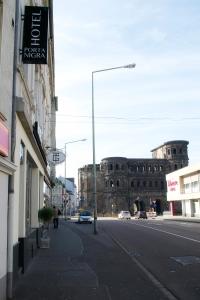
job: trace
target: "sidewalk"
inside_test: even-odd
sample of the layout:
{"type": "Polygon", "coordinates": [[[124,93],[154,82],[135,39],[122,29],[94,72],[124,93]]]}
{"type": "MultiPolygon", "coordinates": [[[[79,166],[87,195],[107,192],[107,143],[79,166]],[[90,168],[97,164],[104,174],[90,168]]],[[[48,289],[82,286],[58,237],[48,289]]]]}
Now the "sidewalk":
{"type": "Polygon", "coordinates": [[[49,249],[39,249],[37,255],[32,261],[25,274],[22,275],[16,287],[13,300],[110,300],[137,300],[148,299],[151,294],[151,300],[164,300],[163,295],[144,274],[133,262],[129,256],[99,227],[97,236],[93,234],[92,225],[88,224],[84,225],[79,225],[71,221],[60,220],[60,224],[58,229],[50,228],[50,236],[51,240],[49,249]]]}

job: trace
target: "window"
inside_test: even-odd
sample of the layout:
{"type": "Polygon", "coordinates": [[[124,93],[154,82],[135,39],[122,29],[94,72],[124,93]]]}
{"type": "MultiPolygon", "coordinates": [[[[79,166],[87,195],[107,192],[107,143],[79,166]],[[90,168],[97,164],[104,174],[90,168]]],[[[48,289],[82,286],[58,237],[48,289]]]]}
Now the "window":
{"type": "Polygon", "coordinates": [[[161,181],[161,190],[164,190],[164,183],[165,182],[161,181]]]}
{"type": "Polygon", "coordinates": [[[172,151],[173,154],[176,154],[176,148],[173,148],[172,151]]]}
{"type": "Polygon", "coordinates": [[[117,163],[115,167],[116,167],[116,170],[119,170],[119,165],[117,163]]]}
{"type": "Polygon", "coordinates": [[[131,181],[131,187],[134,187],[134,181],[131,181]]]}
{"type": "Polygon", "coordinates": [[[171,153],[171,149],[169,147],[167,150],[167,154],[170,155],[171,153]]]}
{"type": "Polygon", "coordinates": [[[25,152],[25,146],[22,141],[20,144],[20,165],[24,164],[25,152]]]}
{"type": "Polygon", "coordinates": [[[177,164],[174,165],[174,170],[177,170],[177,164]]]}
{"type": "Polygon", "coordinates": [[[152,187],[152,181],[149,181],[149,187],[152,187]]]}
{"type": "Polygon", "coordinates": [[[195,181],[191,183],[191,189],[192,193],[200,192],[199,191],[199,182],[197,181],[195,181]]]}
{"type": "Polygon", "coordinates": [[[155,187],[158,187],[158,183],[159,182],[155,181],[155,187]]]}
{"type": "Polygon", "coordinates": [[[141,186],[140,185],[140,181],[137,181],[137,187],[141,186]]]}
{"type": "Polygon", "coordinates": [[[107,169],[112,170],[113,170],[113,165],[111,164],[109,164],[109,168],[107,169]]]}
{"type": "Polygon", "coordinates": [[[110,187],[114,187],[114,184],[112,180],[110,182],[110,187]]]}
{"type": "Polygon", "coordinates": [[[120,181],[118,179],[116,183],[117,187],[121,186],[120,185],[120,181]]]}
{"type": "Polygon", "coordinates": [[[143,181],[143,187],[146,187],[146,181],[143,181]]]}
{"type": "Polygon", "coordinates": [[[186,183],[185,185],[184,183],[184,189],[185,193],[190,193],[191,189],[190,187],[190,183],[186,183]]]}

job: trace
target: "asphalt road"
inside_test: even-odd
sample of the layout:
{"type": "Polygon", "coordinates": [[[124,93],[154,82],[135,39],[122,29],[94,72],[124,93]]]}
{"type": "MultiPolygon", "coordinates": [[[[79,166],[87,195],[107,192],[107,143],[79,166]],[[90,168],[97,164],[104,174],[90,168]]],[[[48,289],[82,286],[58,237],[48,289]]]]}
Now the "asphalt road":
{"type": "MultiPolygon", "coordinates": [[[[87,248],[86,256],[89,264],[94,271],[100,283],[102,283],[109,289],[109,295],[108,299],[164,299],[173,300],[178,299],[187,300],[200,299],[200,224],[177,222],[162,220],[120,220],[98,219],[98,229],[99,233],[95,238],[101,242],[108,246],[110,239],[121,252],[121,256],[116,254],[114,249],[107,253],[107,271],[104,265],[98,264],[100,252],[91,250],[92,246],[87,248]],[[123,290],[124,296],[119,297],[119,292],[123,290]],[[115,266],[113,271],[113,256],[115,266]],[[116,274],[120,275],[120,279],[116,274]]],[[[76,225],[71,223],[70,228],[78,232],[82,239],[84,244],[84,238],[91,237],[92,225],[76,225]]]]}
{"type": "Polygon", "coordinates": [[[123,220],[99,218],[97,223],[98,235],[93,234],[93,224],[79,224],[74,220],[60,220],[58,229],[54,229],[52,225],[49,232],[50,236],[50,247],[46,249],[38,249],[38,253],[33,259],[25,273],[21,275],[15,288],[13,300],[88,300],[196,300],[200,298],[200,223],[189,223],[160,220],[123,220]]]}

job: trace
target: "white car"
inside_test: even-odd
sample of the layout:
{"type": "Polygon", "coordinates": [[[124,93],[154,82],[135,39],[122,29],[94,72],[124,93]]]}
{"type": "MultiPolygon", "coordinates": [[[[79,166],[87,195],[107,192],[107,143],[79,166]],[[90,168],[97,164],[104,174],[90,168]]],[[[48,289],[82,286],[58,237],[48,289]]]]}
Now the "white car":
{"type": "Polygon", "coordinates": [[[90,223],[91,225],[92,221],[92,215],[90,211],[83,211],[81,212],[80,213],[78,219],[78,223],[90,223]]]}
{"type": "Polygon", "coordinates": [[[119,215],[118,213],[118,218],[121,219],[131,219],[131,215],[129,211],[120,211],[119,215]]]}

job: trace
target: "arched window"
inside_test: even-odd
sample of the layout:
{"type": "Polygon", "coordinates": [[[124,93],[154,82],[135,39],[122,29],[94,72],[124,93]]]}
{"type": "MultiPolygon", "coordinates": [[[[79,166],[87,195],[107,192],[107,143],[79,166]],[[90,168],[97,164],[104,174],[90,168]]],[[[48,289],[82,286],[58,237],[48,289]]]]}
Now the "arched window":
{"type": "Polygon", "coordinates": [[[117,187],[121,186],[120,185],[120,181],[118,179],[116,183],[117,187]]]}
{"type": "Polygon", "coordinates": [[[176,154],[176,148],[173,148],[172,151],[173,154],[176,154]]]}
{"type": "Polygon", "coordinates": [[[114,187],[114,184],[112,180],[110,182],[110,187],[114,187]]]}
{"type": "Polygon", "coordinates": [[[164,183],[165,182],[161,181],[161,190],[164,190],[164,183]]]}
{"type": "Polygon", "coordinates": [[[134,181],[131,181],[131,187],[134,187],[134,181]]]}
{"type": "Polygon", "coordinates": [[[113,165],[111,164],[109,164],[109,168],[107,169],[112,170],[113,170],[113,165]]]}
{"type": "Polygon", "coordinates": [[[137,187],[140,187],[140,181],[137,181],[137,187]]]}

